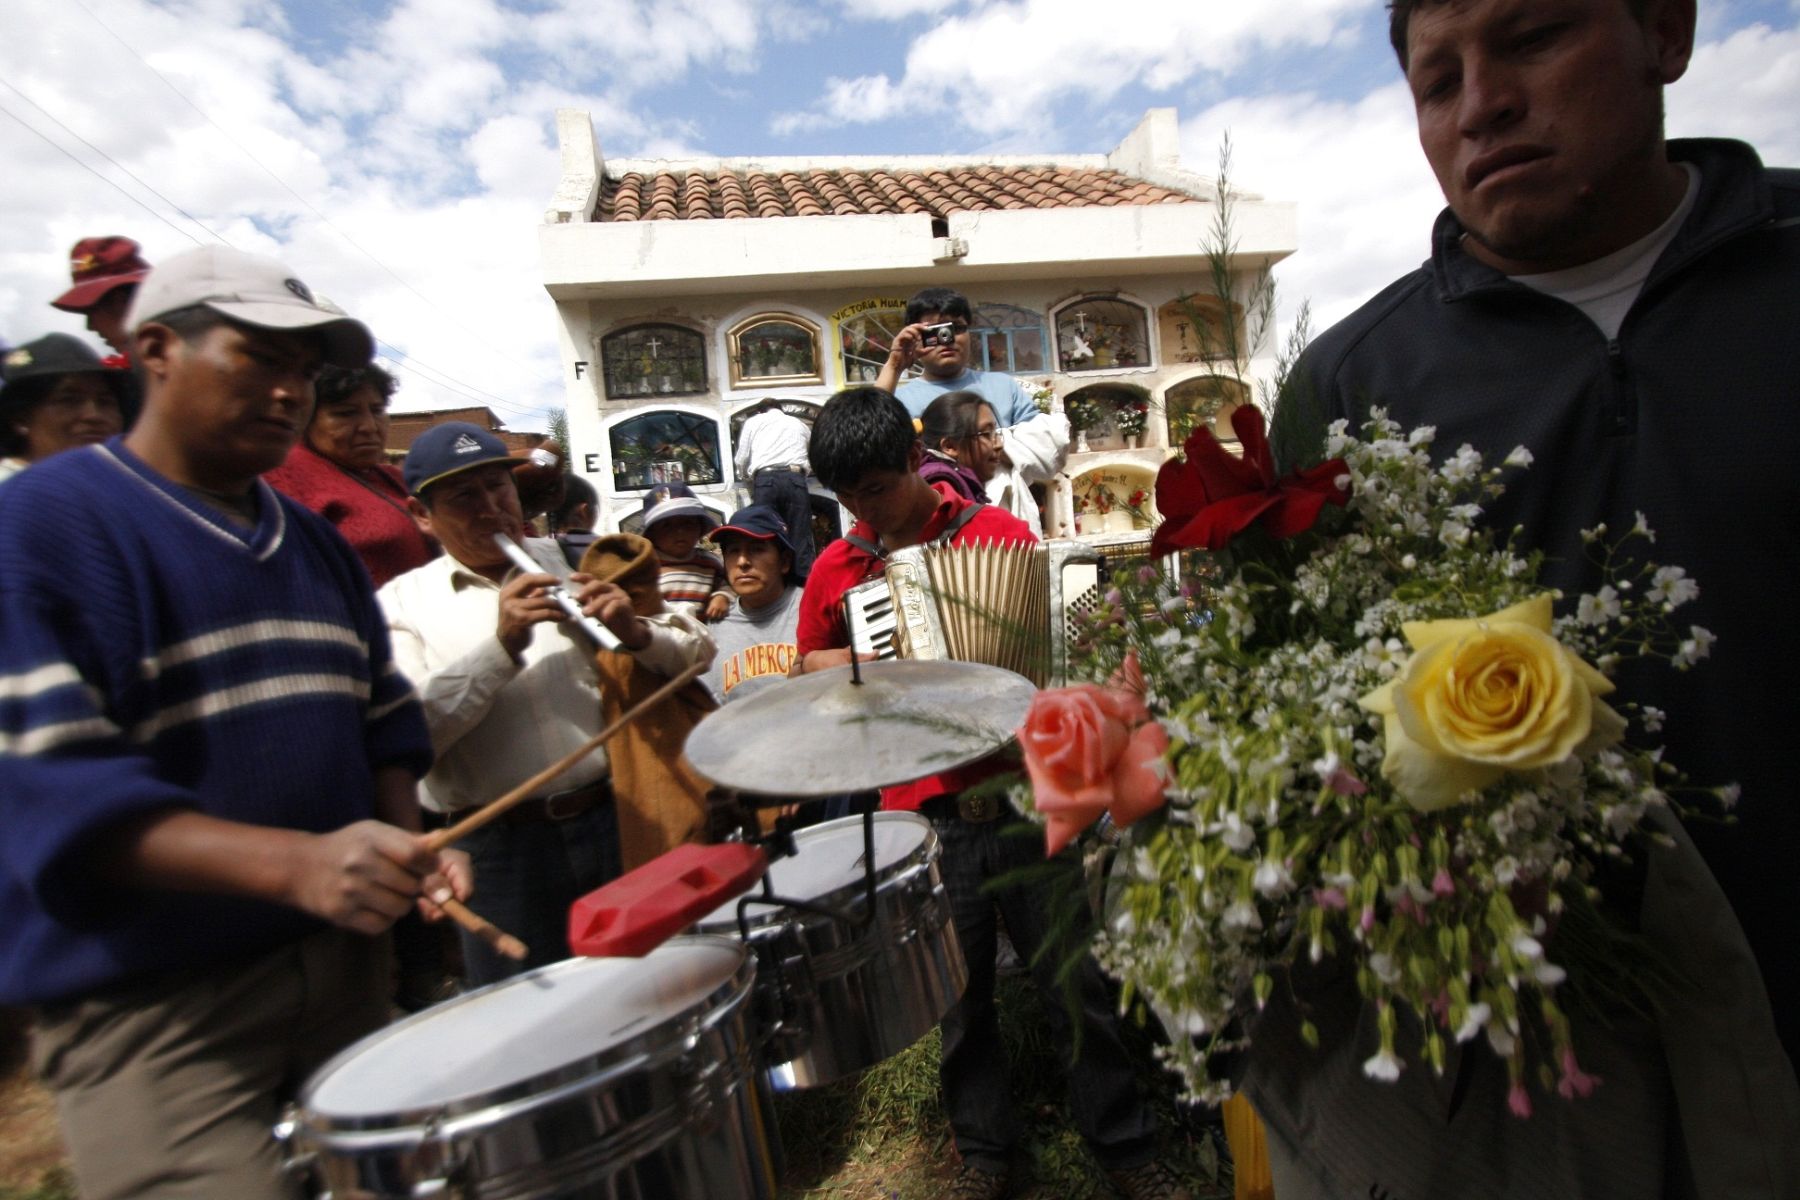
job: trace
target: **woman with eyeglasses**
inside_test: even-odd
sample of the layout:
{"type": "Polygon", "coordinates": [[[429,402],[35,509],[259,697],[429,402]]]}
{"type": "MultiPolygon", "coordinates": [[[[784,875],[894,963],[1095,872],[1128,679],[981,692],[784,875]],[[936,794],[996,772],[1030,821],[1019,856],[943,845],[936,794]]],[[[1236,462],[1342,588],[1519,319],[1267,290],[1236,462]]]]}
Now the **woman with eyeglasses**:
{"type": "Polygon", "coordinates": [[[924,454],[919,473],[928,483],[945,482],[966,499],[989,503],[984,483],[993,476],[1000,462],[1002,437],[994,410],[980,394],[965,390],[945,393],[928,404],[919,423],[924,454]]]}

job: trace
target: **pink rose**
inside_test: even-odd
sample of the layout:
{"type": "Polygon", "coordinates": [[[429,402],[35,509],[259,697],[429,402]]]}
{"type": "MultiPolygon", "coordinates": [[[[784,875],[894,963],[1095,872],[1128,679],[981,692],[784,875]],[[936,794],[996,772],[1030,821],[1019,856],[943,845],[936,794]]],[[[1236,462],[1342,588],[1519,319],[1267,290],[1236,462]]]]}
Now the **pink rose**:
{"type": "Polygon", "coordinates": [[[1110,808],[1114,821],[1123,828],[1164,804],[1164,780],[1158,763],[1169,744],[1165,731],[1151,719],[1141,697],[1130,692],[1083,684],[1036,694],[1018,736],[1034,791],[1035,805],[1046,817],[1046,854],[1053,855],[1110,808]]]}

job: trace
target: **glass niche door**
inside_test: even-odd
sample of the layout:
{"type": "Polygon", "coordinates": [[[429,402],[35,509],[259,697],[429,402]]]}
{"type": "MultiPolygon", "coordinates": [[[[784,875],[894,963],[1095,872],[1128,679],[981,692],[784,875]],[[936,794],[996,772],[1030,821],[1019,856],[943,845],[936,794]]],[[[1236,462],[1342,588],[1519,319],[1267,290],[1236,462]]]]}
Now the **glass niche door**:
{"type": "Polygon", "coordinates": [[[720,455],[721,437],[716,418],[679,409],[660,409],[643,412],[615,422],[608,431],[614,492],[645,490],[660,484],[681,483],[696,487],[721,483],[724,477],[720,455]]]}

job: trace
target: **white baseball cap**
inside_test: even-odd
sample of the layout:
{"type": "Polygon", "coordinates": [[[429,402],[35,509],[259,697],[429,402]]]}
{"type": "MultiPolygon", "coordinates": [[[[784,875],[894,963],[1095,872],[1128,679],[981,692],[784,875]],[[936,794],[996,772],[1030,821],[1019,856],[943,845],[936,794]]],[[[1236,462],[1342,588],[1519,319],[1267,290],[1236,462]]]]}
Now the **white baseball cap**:
{"type": "Polygon", "coordinates": [[[127,315],[127,327],[134,331],[142,324],[177,310],[202,305],[237,322],[258,328],[282,331],[315,330],[323,336],[327,363],[351,369],[368,365],[374,355],[374,340],[367,327],[320,299],[280,261],[219,245],[209,245],[182,253],[155,265],[139,286],[127,315]]]}

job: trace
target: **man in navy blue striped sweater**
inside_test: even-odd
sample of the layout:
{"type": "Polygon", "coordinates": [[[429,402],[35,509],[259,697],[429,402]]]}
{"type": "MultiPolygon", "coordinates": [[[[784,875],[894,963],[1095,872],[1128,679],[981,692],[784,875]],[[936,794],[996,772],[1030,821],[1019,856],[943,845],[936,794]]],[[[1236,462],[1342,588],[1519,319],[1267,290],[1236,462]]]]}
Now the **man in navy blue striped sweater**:
{"type": "Polygon", "coordinates": [[[362,565],[330,525],[269,489],[257,476],[280,463],[305,426],[320,365],[363,366],[373,350],[366,328],[316,304],[305,286],[279,263],[212,246],[168,260],[141,285],[130,319],[147,405],[130,435],[44,464],[0,497],[0,1001],[35,1008],[34,1061],[54,1091],[84,1197],[254,1197],[298,1195],[268,1134],[281,1102],[324,1058],[385,1020],[385,929],[429,890],[469,891],[466,859],[427,852],[419,838],[415,787],[432,754],[416,697],[390,661],[387,635],[362,565]]]}

